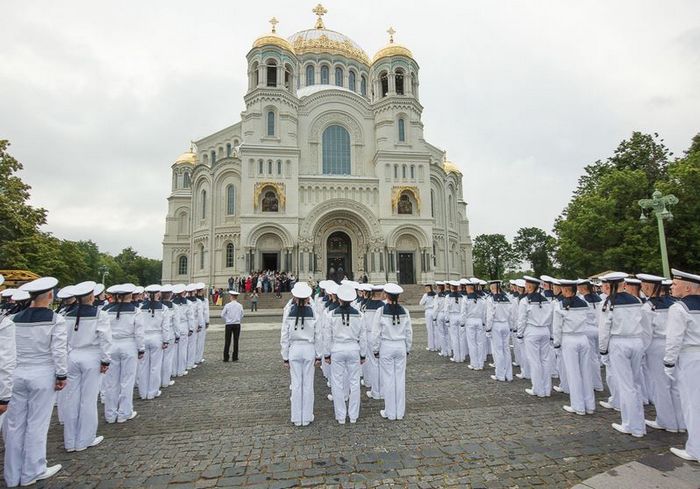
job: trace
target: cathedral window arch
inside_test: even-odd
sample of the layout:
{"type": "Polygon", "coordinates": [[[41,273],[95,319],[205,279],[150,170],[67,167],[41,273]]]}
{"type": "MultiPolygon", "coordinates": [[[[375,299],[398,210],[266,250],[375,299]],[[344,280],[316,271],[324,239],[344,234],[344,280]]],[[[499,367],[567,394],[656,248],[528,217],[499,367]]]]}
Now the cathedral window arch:
{"type": "Polygon", "coordinates": [[[306,66],[306,86],[310,86],[315,84],[315,70],[314,65],[310,64],[306,66]]]}
{"type": "Polygon", "coordinates": [[[291,91],[294,85],[293,84],[293,71],[292,67],[288,64],[284,64],[284,86],[287,90],[291,91]]]}
{"type": "Polygon", "coordinates": [[[320,82],[322,85],[326,85],[330,83],[329,76],[329,69],[328,65],[322,65],[321,68],[321,78],[320,82]]]}
{"type": "Polygon", "coordinates": [[[356,92],[356,75],[354,71],[350,69],[349,74],[349,80],[348,87],[351,91],[356,92]]]}
{"type": "Polygon", "coordinates": [[[263,175],[264,171],[264,163],[262,159],[258,161],[258,173],[259,175],[263,175]]]}
{"type": "Polygon", "coordinates": [[[207,191],[203,189],[201,192],[200,197],[201,217],[201,219],[205,219],[206,217],[207,191]]]}
{"type": "Polygon", "coordinates": [[[405,95],[404,85],[405,75],[403,69],[399,68],[394,72],[395,80],[395,87],[397,95],[405,95]]]}
{"type": "Polygon", "coordinates": [[[259,84],[259,66],[258,62],[254,62],[252,66],[251,73],[251,89],[252,89],[256,88],[259,84]]]}
{"type": "Polygon", "coordinates": [[[367,97],[367,79],[365,75],[362,75],[360,81],[360,92],[363,97],[367,97]]]}
{"type": "Polygon", "coordinates": [[[398,138],[399,142],[405,142],[406,140],[405,127],[405,119],[401,116],[398,120],[398,138]]]}
{"type": "Polygon", "coordinates": [[[183,255],[182,255],[178,257],[178,275],[187,275],[188,271],[188,261],[187,256],[183,255]]]}
{"type": "Polygon", "coordinates": [[[213,150],[211,150],[210,153],[211,165],[212,167],[215,165],[216,161],[216,152],[213,150]]]}
{"type": "Polygon", "coordinates": [[[335,85],[341,87],[345,86],[344,85],[344,77],[343,68],[341,67],[336,67],[335,70],[335,85]]]}
{"type": "Polygon", "coordinates": [[[228,242],[225,248],[225,267],[228,268],[233,268],[234,266],[235,260],[234,247],[233,243],[228,242]]]}
{"type": "Polygon", "coordinates": [[[407,177],[407,166],[408,165],[404,164],[402,166],[402,179],[406,179],[407,177]]]}
{"type": "Polygon", "coordinates": [[[191,186],[191,179],[190,174],[187,170],[185,173],[184,171],[183,183],[183,187],[186,188],[190,188],[191,186]]]}
{"type": "Polygon", "coordinates": [[[398,164],[395,164],[394,167],[394,179],[398,179],[398,164]]]}
{"type": "Polygon", "coordinates": [[[227,215],[235,215],[235,208],[236,190],[234,184],[229,184],[226,188],[226,211],[227,215]]]}
{"type": "Polygon", "coordinates": [[[266,128],[266,132],[267,136],[275,136],[275,133],[276,119],[274,110],[268,110],[267,115],[266,128]]]}
{"type": "Polygon", "coordinates": [[[270,175],[272,175],[273,171],[273,162],[272,160],[268,160],[267,170],[267,174],[270,175]]]}
{"type": "Polygon", "coordinates": [[[277,160],[277,175],[281,175],[282,173],[282,162],[281,160],[277,160]]]}
{"type": "Polygon", "coordinates": [[[231,153],[232,149],[231,143],[227,143],[226,146],[226,157],[231,157],[231,153]]]}
{"type": "Polygon", "coordinates": [[[435,218],[435,194],[433,189],[431,189],[430,194],[430,195],[431,217],[435,218]]]}
{"type": "MultiPolygon", "coordinates": [[[[452,223],[454,222],[453,203],[453,199],[452,195],[448,195],[448,208],[449,222],[452,223]]],[[[450,187],[449,191],[452,192],[452,190],[450,187]]]]}
{"type": "Polygon", "coordinates": [[[410,165],[410,177],[411,179],[415,179],[415,165],[411,164],[413,165],[410,165]]]}
{"type": "Polygon", "coordinates": [[[388,75],[386,71],[385,71],[381,73],[379,77],[381,90],[380,89],[381,96],[382,98],[387,96],[389,89],[388,79],[388,75]]]}
{"type": "Polygon", "coordinates": [[[276,61],[271,59],[266,62],[266,80],[267,78],[266,87],[277,87],[277,65],[276,61]]]}
{"type": "Polygon", "coordinates": [[[209,160],[208,154],[204,153],[203,152],[202,159],[203,164],[207,165],[209,160]]]}
{"type": "Polygon", "coordinates": [[[203,270],[205,266],[205,255],[204,248],[203,244],[199,244],[199,268],[203,270]]]}
{"type": "Polygon", "coordinates": [[[350,138],[348,131],[343,127],[339,125],[330,125],[323,131],[322,140],[323,174],[348,175],[351,173],[351,161],[350,138]]]}

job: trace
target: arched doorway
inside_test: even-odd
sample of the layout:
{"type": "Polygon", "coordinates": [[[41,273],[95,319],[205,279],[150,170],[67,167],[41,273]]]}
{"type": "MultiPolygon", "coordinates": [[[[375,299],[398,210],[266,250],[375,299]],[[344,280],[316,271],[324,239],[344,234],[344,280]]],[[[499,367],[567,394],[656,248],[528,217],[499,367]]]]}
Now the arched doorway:
{"type": "Polygon", "coordinates": [[[352,242],[349,236],[345,232],[337,231],[329,235],[326,242],[327,260],[326,274],[327,278],[338,282],[346,277],[352,280],[352,242]]]}

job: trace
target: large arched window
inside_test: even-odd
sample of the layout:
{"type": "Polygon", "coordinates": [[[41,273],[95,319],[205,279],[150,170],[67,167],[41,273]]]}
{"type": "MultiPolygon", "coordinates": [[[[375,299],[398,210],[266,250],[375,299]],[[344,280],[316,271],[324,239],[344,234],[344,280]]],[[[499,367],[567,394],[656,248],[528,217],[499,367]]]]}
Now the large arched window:
{"type": "Polygon", "coordinates": [[[366,97],[367,95],[367,80],[365,76],[363,75],[361,76],[360,91],[362,96],[366,97]]]}
{"type": "Polygon", "coordinates": [[[189,171],[184,173],[183,182],[183,187],[186,188],[190,188],[191,186],[191,179],[189,171]]]}
{"type": "Polygon", "coordinates": [[[234,247],[232,243],[228,243],[226,246],[225,259],[225,266],[226,268],[230,268],[234,267],[234,247]]]}
{"type": "Polygon", "coordinates": [[[182,255],[178,258],[178,274],[181,275],[185,275],[187,274],[188,264],[188,260],[186,256],[182,255]]]}
{"type": "Polygon", "coordinates": [[[206,217],[206,204],[207,194],[206,190],[202,190],[201,193],[201,200],[200,204],[201,208],[201,219],[205,219],[206,217]]]}
{"type": "Polygon", "coordinates": [[[231,184],[226,187],[226,204],[227,215],[235,215],[235,186],[231,184]]]}
{"type": "Polygon", "coordinates": [[[277,87],[277,66],[275,60],[270,60],[267,64],[267,87],[277,87]]]}
{"type": "Polygon", "coordinates": [[[341,87],[345,84],[343,78],[344,76],[343,69],[339,67],[335,67],[335,85],[341,87]]]}
{"type": "Polygon", "coordinates": [[[382,72],[380,75],[381,97],[386,97],[388,93],[389,88],[388,79],[388,75],[386,72],[382,72]]]}
{"type": "Polygon", "coordinates": [[[344,127],[337,125],[331,125],[324,130],[322,139],[323,149],[323,174],[334,174],[347,175],[351,173],[350,146],[350,137],[348,132],[344,127]]]}
{"type": "Polygon", "coordinates": [[[405,137],[405,121],[403,118],[399,118],[398,121],[398,136],[399,142],[405,142],[406,138],[405,137]]]}
{"type": "Polygon", "coordinates": [[[399,69],[397,69],[395,73],[395,85],[396,93],[399,95],[404,95],[404,74],[403,70],[399,69]]]}
{"type": "Polygon", "coordinates": [[[321,84],[329,84],[329,68],[326,64],[321,67],[321,84]]]}
{"type": "Polygon", "coordinates": [[[275,134],[275,115],[274,111],[268,111],[267,116],[267,136],[274,136],[275,134]]]}
{"type": "Polygon", "coordinates": [[[350,71],[349,74],[349,84],[348,88],[355,93],[356,89],[356,76],[354,71],[350,71]]]}
{"type": "Polygon", "coordinates": [[[309,64],[306,68],[306,86],[309,86],[314,85],[315,81],[315,73],[314,66],[309,64]]]}

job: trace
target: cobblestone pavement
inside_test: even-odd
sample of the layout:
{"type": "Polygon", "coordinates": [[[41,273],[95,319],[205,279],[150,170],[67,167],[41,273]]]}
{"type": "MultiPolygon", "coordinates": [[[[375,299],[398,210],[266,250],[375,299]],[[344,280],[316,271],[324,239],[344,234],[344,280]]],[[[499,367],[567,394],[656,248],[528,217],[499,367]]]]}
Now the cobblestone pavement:
{"type": "Polygon", "coordinates": [[[356,425],[339,425],[333,420],[332,405],[325,397],[328,391],[317,369],[315,422],[303,429],[289,423],[289,379],[279,357],[279,333],[271,330],[244,331],[241,340],[241,362],[224,364],[220,359],[224,333],[212,327],[207,340],[206,363],[179,380],[156,401],[134,401],[139,414],[135,420],[119,425],[101,425],[98,432],[107,438],[99,447],[68,455],[62,448],[62,430],[54,418],[49,435],[48,461],[65,466],[58,476],[36,487],[67,488],[107,488],[140,487],[177,489],[216,487],[279,488],[316,485],[342,487],[567,487],[614,466],[682,444],[684,436],[655,431],[641,439],[619,434],[609,426],[620,418],[616,412],[602,410],[584,417],[567,414],[560,408],[569,398],[555,393],[547,400],[530,397],[523,390],[530,385],[522,380],[507,384],[489,380],[489,370],[475,372],[425,351],[425,328],[416,326],[414,351],[409,358],[407,377],[407,415],[403,421],[389,422],[378,416],[383,403],[363,397],[360,417],[356,425]]]}

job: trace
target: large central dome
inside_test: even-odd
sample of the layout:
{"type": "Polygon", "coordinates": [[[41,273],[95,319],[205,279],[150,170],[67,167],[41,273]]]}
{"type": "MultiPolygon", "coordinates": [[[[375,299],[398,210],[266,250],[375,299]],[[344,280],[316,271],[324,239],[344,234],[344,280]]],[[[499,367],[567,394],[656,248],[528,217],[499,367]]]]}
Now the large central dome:
{"type": "Polygon", "coordinates": [[[323,28],[314,28],[300,31],[292,35],[288,39],[297,55],[301,55],[307,53],[326,53],[343,55],[357,60],[367,65],[370,64],[369,58],[362,48],[355,42],[345,35],[335,31],[323,28]]]}

